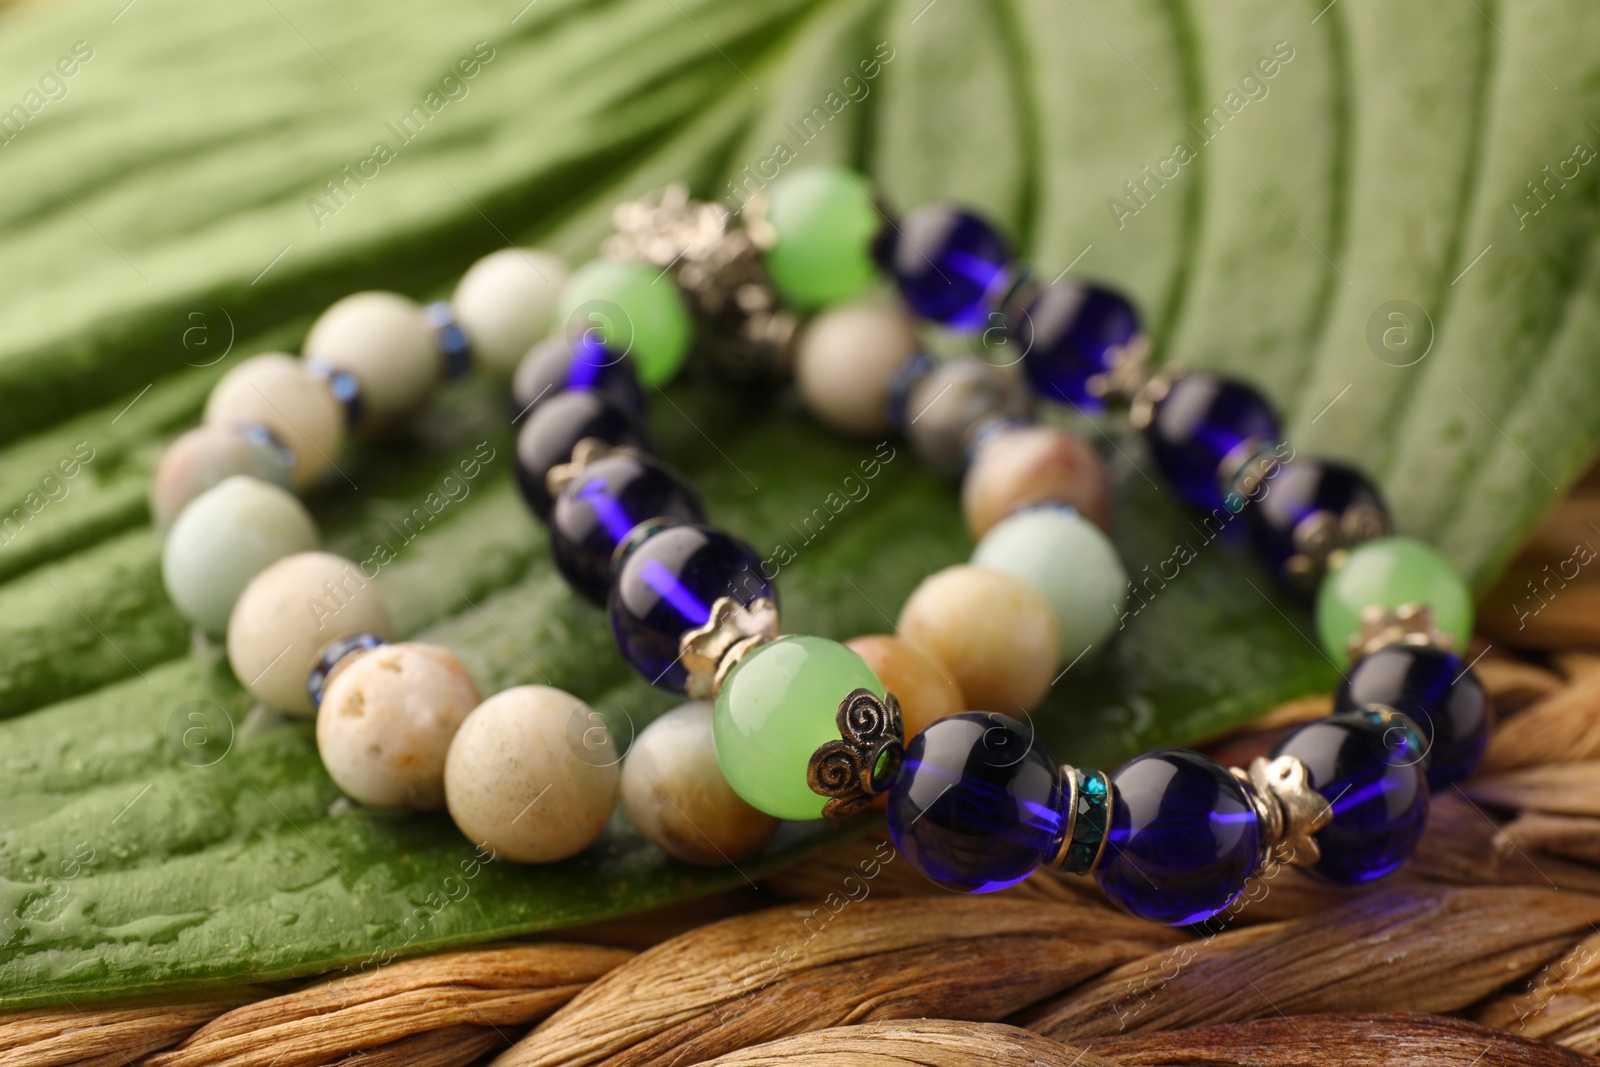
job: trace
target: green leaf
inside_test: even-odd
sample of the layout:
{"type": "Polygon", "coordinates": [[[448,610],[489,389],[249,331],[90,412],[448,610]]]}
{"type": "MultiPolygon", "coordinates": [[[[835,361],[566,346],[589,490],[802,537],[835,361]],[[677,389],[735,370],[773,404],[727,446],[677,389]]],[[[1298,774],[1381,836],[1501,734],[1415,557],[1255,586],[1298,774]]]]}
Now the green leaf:
{"type": "MultiPolygon", "coordinates": [[[[1380,476],[1404,531],[1438,542],[1481,588],[1600,442],[1595,180],[1596,108],[1600,11],[1572,0],[1407,11],[1371,0],[1072,0],[773,0],[552,0],[447,10],[418,0],[326,7],[297,0],[233,9],[186,0],[72,1],[0,15],[0,68],[27,73],[92,49],[66,85],[0,145],[3,305],[0,309],[0,783],[0,1006],[46,1003],[296,976],[620,914],[740,884],[801,854],[830,831],[806,825],[739,869],[694,870],[664,859],[618,817],[601,845],[564,865],[479,864],[445,817],[398,819],[351,808],[321,770],[309,728],[251,707],[214,647],[195,643],[164,597],[143,494],[164,442],[195,421],[211,383],[245,354],[298,347],[311,316],[345,292],[375,286],[440,297],[472,259],[515,238],[585,258],[606,231],[615,201],[682,179],[710,197],[764,182],[781,141],[799,165],[844,160],[873,170],[892,203],[961,198],[1000,218],[1043,278],[1067,268],[1123,286],[1143,305],[1169,362],[1232,371],[1260,384],[1283,409],[1297,450],[1350,458],[1380,476]],[[1375,311],[1401,299],[1421,309],[1398,352],[1370,342],[1375,311]],[[345,177],[383,140],[395,157],[360,182],[345,177]]],[[[622,740],[674,701],[631,677],[610,646],[603,616],[567,592],[509,479],[511,428],[499,385],[454,386],[399,440],[355,447],[313,506],[330,549],[363,560],[387,542],[398,556],[379,576],[401,633],[452,646],[485,690],[540,680],[572,690],[603,711],[622,740]],[[458,462],[486,442],[496,459],[417,537],[395,527],[458,462]]],[[[1119,490],[1115,538],[1139,590],[1114,644],[1069,667],[1032,721],[1060,759],[1109,765],[1142,747],[1188,742],[1335,681],[1302,609],[1279,599],[1237,541],[1163,495],[1137,439],[1109,422],[1097,428],[1119,490]]],[[[832,439],[781,396],[752,395],[694,379],[660,396],[651,416],[665,455],[697,480],[716,520],[778,559],[787,627],[836,637],[886,630],[919,579],[969,553],[953,491],[921,469],[905,445],[832,439]],[[837,511],[829,496],[876,458],[869,494],[837,511]]]]}

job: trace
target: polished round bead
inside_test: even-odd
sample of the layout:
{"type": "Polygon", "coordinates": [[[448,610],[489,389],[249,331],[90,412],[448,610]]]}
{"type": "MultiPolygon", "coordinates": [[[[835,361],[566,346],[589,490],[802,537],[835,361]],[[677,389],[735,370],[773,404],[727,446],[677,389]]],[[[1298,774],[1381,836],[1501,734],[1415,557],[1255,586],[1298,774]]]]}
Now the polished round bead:
{"type": "Polygon", "coordinates": [[[254,698],[287,714],[309,718],[314,712],[307,686],[308,675],[325,645],[352,634],[368,633],[387,638],[393,633],[381,589],[354,562],[326,552],[303,552],[280,559],[255,575],[239,597],[228,620],[227,653],[234,675],[254,698]]]}
{"type": "Polygon", "coordinates": [[[290,491],[248,476],[233,475],[199,496],[178,516],[163,545],[162,574],[167,593],[182,615],[206,632],[223,634],[236,600],[255,575],[281,557],[314,549],[318,543],[318,529],[302,503],[290,491]]]}
{"type": "Polygon", "coordinates": [[[998,231],[981,217],[947,204],[932,203],[917,207],[895,225],[882,228],[873,249],[879,264],[893,276],[905,301],[917,315],[957,331],[975,331],[991,325],[991,317],[1015,278],[1010,251],[998,231]]]}
{"type": "Polygon", "coordinates": [[[1130,303],[1118,293],[1102,287],[1069,281],[1045,286],[1007,319],[1007,341],[1022,353],[1022,362],[1027,378],[1042,398],[1077,408],[1082,413],[1100,412],[1106,406],[1104,400],[1090,386],[1093,378],[1110,371],[1120,351],[1140,334],[1140,318],[1130,303]]]}
{"type": "Polygon", "coordinates": [[[1309,458],[1298,458],[1270,464],[1244,514],[1254,550],[1271,575],[1293,590],[1311,592],[1306,583],[1316,577],[1314,560],[1305,552],[1319,523],[1328,524],[1337,537],[1344,538],[1352,532],[1370,530],[1375,518],[1385,529],[1388,525],[1387,512],[1379,491],[1360,472],[1341,464],[1309,458]]]}
{"type": "Polygon", "coordinates": [[[906,399],[906,432],[919,457],[942,474],[953,477],[961,473],[974,429],[991,420],[1028,418],[1033,408],[1033,399],[1017,374],[988,365],[974,356],[963,356],[939,365],[912,386],[906,399]]]}
{"type": "Polygon", "coordinates": [[[469,338],[474,362],[492,374],[507,375],[534,344],[551,331],[564,285],[568,279],[568,269],[560,257],[537,249],[507,248],[488,254],[472,265],[458,282],[451,301],[456,319],[469,338]]]}
{"type": "Polygon", "coordinates": [[[905,736],[908,740],[940,719],[968,710],[964,696],[954,679],[954,672],[931,653],[917,648],[901,637],[888,635],[867,635],[848,640],[845,645],[859,655],[889,692],[894,694],[900,706],[905,736]]]}
{"type": "Polygon", "coordinates": [[[889,792],[887,823],[895,848],[922,874],[944,887],[961,892],[988,892],[1006,888],[1023,880],[1047,858],[1064,825],[1057,767],[1029,725],[992,712],[969,712],[939,720],[909,740],[904,766],[889,792]]]}
{"type": "Polygon", "coordinates": [[[975,542],[1008,515],[1038,504],[1063,504],[1073,507],[1103,530],[1110,530],[1112,510],[1112,490],[1105,464],[1095,449],[1076,434],[1052,425],[1008,424],[983,435],[962,481],[962,505],[968,531],[975,542]]]}
{"type": "Polygon", "coordinates": [[[610,733],[590,726],[598,714],[574,696],[548,686],[530,685],[507,689],[487,699],[468,715],[449,746],[444,769],[445,800],[454,823],[467,839],[492,851],[495,857],[519,863],[550,863],[577,855],[601,836],[616,805],[621,771],[610,733]]]}
{"type": "Polygon", "coordinates": [[[1132,759],[1112,773],[1111,817],[1104,853],[1094,876],[1111,901],[1139,918],[1168,925],[1185,925],[1203,921],[1225,910],[1244,889],[1261,856],[1261,828],[1244,786],[1223,767],[1201,755],[1183,750],[1159,750],[1132,759]]]}
{"type": "Polygon", "coordinates": [[[785,636],[749,651],[729,674],[716,698],[713,722],[717,759],[732,788],[752,806],[780,819],[801,820],[820,818],[828,798],[810,790],[807,776],[809,761],[819,745],[841,738],[836,719],[840,703],[853,691],[864,688],[882,699],[886,690],[861,657],[844,645],[819,637],[785,636]]]}
{"type": "Polygon", "coordinates": [[[517,438],[516,461],[517,483],[528,506],[541,521],[547,519],[554,502],[548,486],[548,475],[551,469],[571,460],[575,446],[584,438],[594,438],[609,445],[648,450],[649,440],[644,428],[634,417],[599,394],[590,392],[568,392],[542,403],[523,424],[517,438]]]}
{"type": "Polygon", "coordinates": [[[548,518],[552,552],[556,564],[573,589],[596,604],[604,605],[611,585],[613,552],[635,526],[649,519],[662,518],[698,523],[705,518],[699,497],[690,486],[662,463],[642,455],[618,454],[590,464],[558,497],[548,518]]]}
{"type": "Polygon", "coordinates": [[[1461,575],[1436,549],[1412,538],[1390,537],[1367,542],[1352,550],[1344,564],[1323,579],[1316,600],[1316,622],[1324,650],[1341,667],[1348,662],[1347,643],[1361,631],[1360,612],[1372,604],[1393,610],[1416,603],[1431,608],[1437,627],[1454,641],[1454,648],[1465,649],[1473,628],[1473,603],[1471,593],[1461,575]]]}
{"type": "Polygon", "coordinates": [[[883,435],[890,429],[889,401],[893,380],[918,350],[918,340],[913,324],[902,308],[877,299],[866,299],[821,311],[806,324],[796,343],[794,361],[795,382],[809,413],[832,429],[851,435],[883,435]]]}
{"type": "Polygon", "coordinates": [[[860,295],[877,277],[871,251],[873,239],[884,223],[874,203],[872,183],[866,176],[843,166],[801,168],[782,177],[767,189],[766,219],[774,233],[774,245],[764,254],[768,276],[784,300],[798,309],[808,310],[838,303],[860,295]]]}
{"type": "Polygon", "coordinates": [[[1015,513],[991,529],[976,546],[971,562],[1017,576],[1044,596],[1053,611],[1060,642],[1061,663],[1073,663],[1092,649],[1105,645],[1119,626],[1127,594],[1128,579],[1117,551],[1100,529],[1071,508],[1045,506],[1015,513]]]}
{"type": "Polygon", "coordinates": [[[1332,805],[1332,820],[1314,836],[1322,855],[1312,871],[1339,884],[1358,884],[1385,876],[1400,866],[1412,853],[1426,824],[1429,795],[1423,764],[1425,753],[1411,723],[1378,713],[1342,712],[1302,725],[1278,743],[1271,755],[1296,757],[1306,766],[1311,786],[1332,805]]]}
{"type": "Polygon", "coordinates": [[[533,347],[516,367],[511,389],[514,421],[525,419],[544,402],[568,391],[590,391],[600,394],[624,410],[636,416],[643,416],[645,409],[645,399],[631,360],[606,348],[592,331],[568,335],[560,334],[550,337],[533,347]]]}
{"type": "Polygon", "coordinates": [[[174,440],[162,454],[152,481],[149,500],[151,518],[158,531],[165,531],[192,500],[230,476],[239,475],[249,476],[287,489],[292,487],[293,456],[262,426],[226,426],[204,425],[189,430],[174,440]]]}
{"type": "Polygon", "coordinates": [[[1277,420],[1266,400],[1252,388],[1236,381],[1209,374],[1193,373],[1176,376],[1167,394],[1155,404],[1152,419],[1144,432],[1158,467],[1176,496],[1192,506],[1209,510],[1225,507],[1229,489],[1221,483],[1224,461],[1243,462],[1253,444],[1274,444],[1281,438],[1277,420]]]}
{"type": "Polygon", "coordinates": [[[317,714],[316,739],[323,764],[338,787],[358,803],[379,808],[430,811],[444,807],[444,765],[451,741],[464,719],[481,702],[475,685],[455,654],[442,647],[418,643],[395,643],[356,654],[337,667],[326,688],[317,714]]]}
{"type": "Polygon", "coordinates": [[[369,290],[348,296],[331,305],[313,324],[302,348],[305,356],[351,376],[359,386],[362,429],[375,432],[389,430],[415,413],[430,400],[442,380],[444,367],[434,334],[418,304],[395,293],[369,290]]]}
{"type": "Polygon", "coordinates": [[[295,487],[304,489],[314,484],[335,465],[346,436],[346,411],[329,389],[327,383],[310,373],[301,361],[283,353],[269,353],[248,358],[224,375],[213,388],[204,411],[204,424],[214,427],[262,425],[295,457],[291,475],[295,487]]]}
{"type": "Polygon", "coordinates": [[[692,330],[691,318],[675,283],[656,268],[636,261],[598,259],[578,269],[569,280],[562,297],[560,328],[569,333],[592,331],[609,350],[632,358],[641,381],[648,386],[662,386],[676,375],[688,353],[692,330]]]}
{"type": "Polygon", "coordinates": [[[647,839],[678,860],[699,865],[722,866],[757,852],[775,833],[779,821],[749,805],[732,789],[717,761],[713,735],[713,711],[709,702],[689,702],[662,715],[640,732],[629,749],[622,771],[621,792],[629,818],[647,839]]]}
{"type": "Polygon", "coordinates": [[[1402,712],[1418,726],[1429,757],[1426,777],[1433,792],[1470,777],[1487,751],[1492,716],[1492,702],[1478,677],[1459,656],[1436,647],[1399,644],[1383,648],[1359,660],[1348,671],[1335,694],[1334,711],[1350,711],[1377,704],[1402,712]]]}
{"type": "Polygon", "coordinates": [[[699,524],[673,524],[627,546],[609,596],[608,609],[613,633],[624,658],[649,682],[681,693],[686,688],[687,672],[681,661],[680,641],[684,633],[707,624],[715,601],[728,596],[747,606],[756,599],[778,599],[773,582],[764,575],[762,558],[747,543],[722,531],[699,524]]]}
{"type": "Polygon", "coordinates": [[[1061,641],[1053,609],[1045,596],[1021,578],[993,568],[968,564],[949,567],[923,579],[902,607],[896,629],[903,638],[947,666],[971,709],[1021,716],[1032,710],[1043,699],[1060,668],[1061,641]]]}

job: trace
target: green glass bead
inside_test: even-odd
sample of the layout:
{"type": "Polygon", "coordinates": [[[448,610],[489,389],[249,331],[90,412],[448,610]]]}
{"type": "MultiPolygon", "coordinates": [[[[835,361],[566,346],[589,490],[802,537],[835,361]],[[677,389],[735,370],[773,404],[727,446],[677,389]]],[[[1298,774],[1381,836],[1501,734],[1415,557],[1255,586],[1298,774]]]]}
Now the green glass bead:
{"type": "Polygon", "coordinates": [[[1437,627],[1454,639],[1456,649],[1465,649],[1473,624],[1473,600],[1465,581],[1451,564],[1434,548],[1413,539],[1393,537],[1370,541],[1355,548],[1343,565],[1323,578],[1316,604],[1317,627],[1325,651],[1341,668],[1348,663],[1347,644],[1361,629],[1360,612],[1374,603],[1394,610],[1408,604],[1422,604],[1432,609],[1437,627]]]}
{"type": "Polygon", "coordinates": [[[871,254],[871,242],[883,224],[872,198],[871,180],[847,167],[822,167],[797,170],[770,186],[767,218],[776,235],[776,244],[764,256],[768,274],[782,297],[796,308],[810,309],[838,303],[864,293],[878,275],[871,254]]]}
{"type": "Polygon", "coordinates": [[[751,806],[779,818],[799,821],[820,818],[827,799],[809,789],[807,767],[814,751],[825,742],[839,738],[836,717],[840,701],[858,687],[884,697],[884,687],[860,656],[838,642],[811,636],[785,636],[753,650],[729,673],[714,704],[713,736],[718,762],[731,787],[751,806]]]}
{"type": "Polygon", "coordinates": [[[568,331],[590,331],[614,353],[632,358],[641,382],[657,387],[671,380],[687,357],[693,327],[679,290],[669,275],[645,264],[626,260],[596,259],[574,272],[562,293],[561,318],[568,331]]]}

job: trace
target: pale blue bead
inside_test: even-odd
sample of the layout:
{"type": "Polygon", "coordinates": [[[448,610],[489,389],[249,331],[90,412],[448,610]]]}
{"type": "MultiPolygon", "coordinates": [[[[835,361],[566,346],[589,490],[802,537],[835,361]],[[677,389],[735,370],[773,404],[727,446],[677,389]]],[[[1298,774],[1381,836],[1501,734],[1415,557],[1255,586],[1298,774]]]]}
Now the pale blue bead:
{"type": "Polygon", "coordinates": [[[235,601],[251,579],[268,565],[285,556],[317,548],[318,532],[310,515],[296,496],[277,486],[247,476],[237,475],[227,478],[190,502],[172,525],[163,548],[163,578],[169,597],[184,617],[208,632],[223,634],[235,601]]]}
{"type": "Polygon", "coordinates": [[[1101,646],[1118,626],[1126,599],[1127,577],[1118,553],[1102,531],[1072,508],[1049,506],[1024,510],[1007,517],[988,531],[973,552],[972,563],[1005,571],[1023,579],[1042,594],[1051,605],[1058,623],[1063,663],[1070,664],[1091,648],[1101,646]]]}

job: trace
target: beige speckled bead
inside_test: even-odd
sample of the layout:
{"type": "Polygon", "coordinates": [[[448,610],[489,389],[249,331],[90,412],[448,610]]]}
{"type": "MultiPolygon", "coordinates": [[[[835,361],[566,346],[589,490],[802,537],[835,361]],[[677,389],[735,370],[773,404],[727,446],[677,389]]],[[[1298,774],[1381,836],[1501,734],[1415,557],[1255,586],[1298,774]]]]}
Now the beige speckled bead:
{"type": "Polygon", "coordinates": [[[918,455],[937,471],[952,477],[961,472],[969,433],[982,422],[994,418],[1023,418],[1031,413],[1034,399],[1014,367],[1002,369],[991,366],[974,356],[961,356],[939,365],[912,389],[906,403],[906,433],[918,455]]]}
{"type": "Polygon", "coordinates": [[[1105,466],[1097,451],[1081,438],[1059,427],[1036,425],[1007,427],[986,436],[962,482],[962,505],[969,533],[975,542],[1006,516],[1029,505],[1056,502],[1070,505],[1103,530],[1109,530],[1112,510],[1112,492],[1105,466]]]}
{"type": "Polygon", "coordinates": [[[417,303],[397,294],[383,291],[368,291],[350,295],[329,306],[313,324],[303,346],[304,358],[320,360],[354,377],[360,387],[360,418],[357,424],[364,432],[379,433],[391,428],[416,412],[431,398],[443,376],[443,359],[438,351],[434,335],[417,303]]]}
{"type": "Polygon", "coordinates": [[[891,381],[917,350],[919,342],[912,322],[902,308],[880,299],[864,299],[825,310],[812,318],[796,342],[795,381],[806,407],[816,418],[839,432],[864,436],[885,433],[890,427],[887,410],[891,381]]]}
{"type": "Polygon", "coordinates": [[[939,660],[932,651],[918,649],[902,638],[890,635],[868,635],[850,639],[845,644],[863,658],[888,691],[894,694],[901,708],[905,736],[907,741],[936,720],[968,710],[964,696],[951,668],[939,660]]]}
{"type": "Polygon", "coordinates": [[[555,862],[576,854],[600,837],[614,809],[621,775],[609,734],[590,744],[581,725],[594,713],[580,699],[547,686],[523,686],[506,690],[481,703],[467,718],[452,741],[445,764],[445,794],[451,817],[467,839],[491,849],[498,857],[521,863],[555,862]]]}
{"type": "Polygon", "coordinates": [[[949,667],[971,710],[992,711],[1018,716],[1030,711],[1043,699],[1059,669],[1060,644],[1054,612],[1047,598],[1021,579],[996,569],[961,563],[930,575],[915,589],[901,611],[896,629],[916,648],[927,650],[949,667]]]}
{"type": "Polygon", "coordinates": [[[476,687],[457,657],[446,648],[418,643],[396,643],[354,655],[338,666],[325,691],[317,716],[316,737],[322,760],[334,782],[352,799],[373,807],[428,811],[444,807],[444,765],[450,743],[461,723],[481,701],[476,687]]]}
{"type": "Polygon", "coordinates": [[[324,382],[310,374],[300,360],[279,352],[250,357],[228,372],[214,387],[205,407],[204,421],[206,425],[225,426],[256,423],[266,426],[297,459],[291,474],[294,485],[304,490],[334,466],[346,436],[345,411],[324,382]]]}
{"type": "Polygon", "coordinates": [[[168,529],[189,502],[232,475],[252,476],[287,489],[292,487],[291,475],[292,464],[286,462],[287,454],[264,441],[255,442],[239,427],[207,425],[193,428],[175,439],[162,454],[152,480],[149,499],[152,521],[160,532],[168,529]]]}
{"type": "Polygon", "coordinates": [[[475,262],[461,278],[451,300],[456,319],[470,340],[474,363],[491,374],[509,375],[531,347],[552,331],[560,297],[570,272],[563,261],[553,254],[535,249],[503,248],[475,262]]]}
{"type": "Polygon", "coordinates": [[[659,717],[638,735],[628,753],[622,769],[622,795],[628,815],[644,836],[673,857],[697,865],[722,865],[758,851],[775,832],[779,821],[749,805],[732,790],[718,765],[713,742],[711,703],[689,702],[659,717]]]}
{"type": "Polygon", "coordinates": [[[307,689],[307,677],[323,648],[337,638],[365,632],[386,638],[391,635],[390,621],[380,589],[362,574],[357,564],[329,552],[304,552],[282,558],[256,575],[240,596],[228,621],[227,654],[236,678],[257,700],[291,715],[308,717],[315,713],[307,689]]]}

